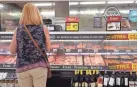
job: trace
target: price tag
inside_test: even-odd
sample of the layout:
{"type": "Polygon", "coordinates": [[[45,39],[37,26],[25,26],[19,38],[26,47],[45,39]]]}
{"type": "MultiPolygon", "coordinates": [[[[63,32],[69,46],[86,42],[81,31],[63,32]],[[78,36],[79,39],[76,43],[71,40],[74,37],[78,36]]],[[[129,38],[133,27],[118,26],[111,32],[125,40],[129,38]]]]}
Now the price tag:
{"type": "Polygon", "coordinates": [[[66,52],[71,52],[71,50],[70,49],[66,49],[66,52]]]}
{"type": "Polygon", "coordinates": [[[82,52],[82,49],[78,49],[78,52],[82,52]]]}
{"type": "Polygon", "coordinates": [[[119,52],[119,50],[114,50],[114,52],[119,52]]]}
{"type": "Polygon", "coordinates": [[[128,34],[128,39],[131,40],[137,40],[137,34],[128,34]]]}
{"type": "Polygon", "coordinates": [[[95,53],[98,53],[98,50],[94,50],[95,53]]]}
{"type": "Polygon", "coordinates": [[[57,52],[57,49],[53,49],[53,52],[57,52]]]}
{"type": "Polygon", "coordinates": [[[130,53],[132,51],[130,50],[126,50],[126,53],[130,53]]]}

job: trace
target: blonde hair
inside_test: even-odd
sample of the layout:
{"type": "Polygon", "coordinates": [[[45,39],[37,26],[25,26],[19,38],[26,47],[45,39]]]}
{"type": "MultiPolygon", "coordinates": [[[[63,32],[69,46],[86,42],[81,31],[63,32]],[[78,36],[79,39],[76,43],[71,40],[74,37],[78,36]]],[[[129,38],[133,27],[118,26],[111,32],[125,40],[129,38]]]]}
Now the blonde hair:
{"type": "Polygon", "coordinates": [[[43,21],[38,9],[36,6],[30,3],[27,3],[24,7],[22,11],[22,15],[20,19],[19,24],[30,25],[28,24],[34,25],[38,25],[43,24],[43,21]]]}

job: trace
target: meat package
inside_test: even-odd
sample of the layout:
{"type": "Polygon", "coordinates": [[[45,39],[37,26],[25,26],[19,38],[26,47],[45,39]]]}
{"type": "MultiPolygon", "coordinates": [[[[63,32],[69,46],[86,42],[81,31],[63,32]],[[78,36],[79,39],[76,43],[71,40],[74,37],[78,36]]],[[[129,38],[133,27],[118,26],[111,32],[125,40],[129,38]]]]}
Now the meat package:
{"type": "Polygon", "coordinates": [[[120,60],[115,60],[109,59],[105,59],[105,63],[108,67],[109,64],[119,64],[120,62],[120,60]]]}
{"type": "Polygon", "coordinates": [[[136,59],[137,59],[137,55],[133,55],[133,58],[136,59]]]}
{"type": "Polygon", "coordinates": [[[117,49],[120,50],[130,50],[130,47],[128,46],[117,46],[117,49]]]}
{"type": "Polygon", "coordinates": [[[130,46],[130,49],[133,50],[137,50],[137,46],[130,46]]]}
{"type": "Polygon", "coordinates": [[[133,57],[126,55],[122,55],[120,56],[121,60],[129,60],[133,59],[133,57]]]}
{"type": "Polygon", "coordinates": [[[83,65],[83,63],[82,56],[59,56],[55,55],[53,56],[49,56],[49,58],[48,59],[51,65],[83,65]]]}
{"type": "Polygon", "coordinates": [[[84,64],[86,65],[99,66],[105,66],[104,60],[103,59],[101,55],[91,55],[89,56],[84,56],[84,64]]]}
{"type": "Polygon", "coordinates": [[[51,45],[51,49],[55,49],[59,48],[60,45],[56,43],[52,43],[51,45]]]}
{"type": "Polygon", "coordinates": [[[82,43],[79,43],[77,46],[78,49],[82,49],[86,48],[86,44],[82,43]]]}
{"type": "Polygon", "coordinates": [[[92,48],[94,50],[101,50],[101,48],[102,50],[101,45],[93,45],[92,48]]]}
{"type": "Polygon", "coordinates": [[[112,59],[110,60],[114,59],[118,59],[118,56],[114,55],[104,55],[106,56],[102,56],[106,59],[112,59]]]}
{"type": "Polygon", "coordinates": [[[108,45],[107,45],[103,47],[105,50],[116,50],[116,46],[108,45]]]}
{"type": "Polygon", "coordinates": [[[16,62],[16,58],[12,56],[0,56],[0,64],[15,64],[16,62]]]}

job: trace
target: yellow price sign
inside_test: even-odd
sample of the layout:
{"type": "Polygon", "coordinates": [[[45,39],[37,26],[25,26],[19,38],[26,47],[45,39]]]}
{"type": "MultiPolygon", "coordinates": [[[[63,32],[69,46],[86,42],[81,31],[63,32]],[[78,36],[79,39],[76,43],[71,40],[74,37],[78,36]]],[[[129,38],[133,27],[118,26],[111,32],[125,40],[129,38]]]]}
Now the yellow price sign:
{"type": "Polygon", "coordinates": [[[128,34],[128,39],[131,40],[137,40],[137,34],[128,34]]]}
{"type": "Polygon", "coordinates": [[[66,30],[69,31],[78,31],[79,29],[79,24],[77,23],[66,23],[66,30]]]}
{"type": "Polygon", "coordinates": [[[137,71],[137,63],[133,63],[132,66],[132,71],[137,71]]]}

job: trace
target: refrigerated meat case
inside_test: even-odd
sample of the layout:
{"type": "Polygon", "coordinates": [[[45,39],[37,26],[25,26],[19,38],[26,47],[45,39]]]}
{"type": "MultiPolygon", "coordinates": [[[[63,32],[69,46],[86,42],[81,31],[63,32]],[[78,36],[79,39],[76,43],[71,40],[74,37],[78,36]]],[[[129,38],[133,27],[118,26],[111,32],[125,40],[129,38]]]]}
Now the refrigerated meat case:
{"type": "MultiPolygon", "coordinates": [[[[73,77],[74,71],[75,70],[97,70],[102,71],[107,70],[111,70],[110,65],[112,65],[124,63],[136,63],[137,61],[137,45],[136,47],[137,41],[137,32],[135,31],[125,32],[127,31],[112,32],[108,32],[104,31],[106,32],[50,32],[51,44],[52,42],[51,48],[51,52],[47,53],[53,75],[52,79],[55,79],[55,77],[58,77],[58,80],[62,78],[68,78],[66,84],[69,84],[70,82],[71,77],[73,77]]],[[[16,55],[11,55],[9,51],[9,47],[13,34],[13,32],[0,32],[0,71],[3,72],[15,72],[15,67],[16,55]]],[[[14,74],[15,78],[17,77],[14,74]]],[[[112,70],[116,70],[116,68],[114,69],[112,70]]]]}

